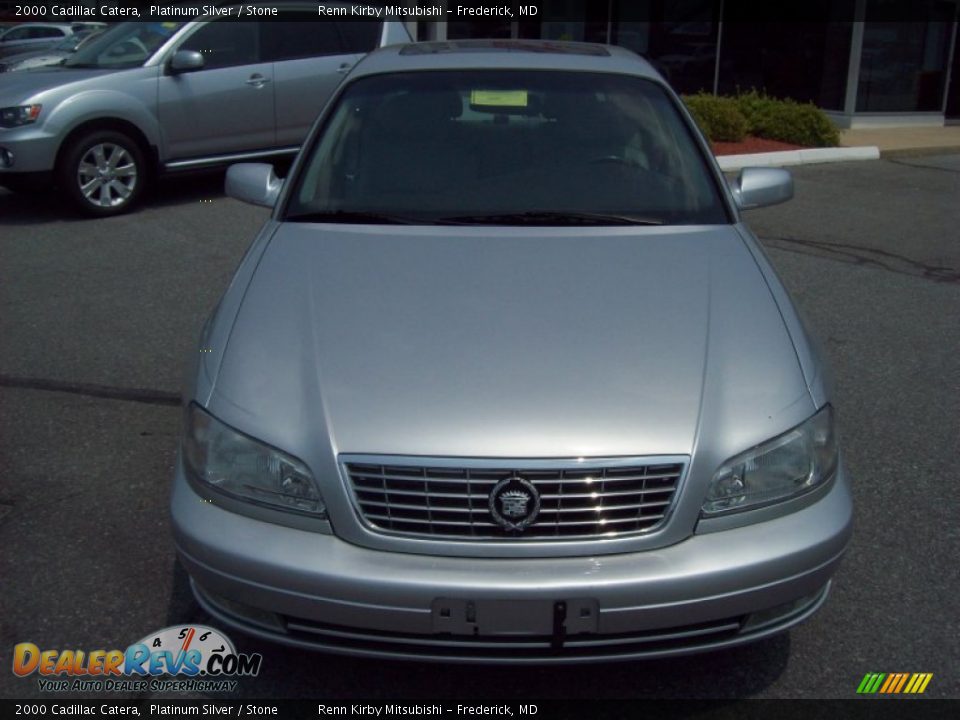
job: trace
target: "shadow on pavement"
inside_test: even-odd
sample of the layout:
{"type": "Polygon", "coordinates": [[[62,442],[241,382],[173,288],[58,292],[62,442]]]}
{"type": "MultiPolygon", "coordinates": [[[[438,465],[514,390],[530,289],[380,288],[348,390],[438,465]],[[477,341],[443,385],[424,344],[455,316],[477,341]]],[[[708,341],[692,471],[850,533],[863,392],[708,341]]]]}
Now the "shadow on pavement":
{"type": "MultiPolygon", "coordinates": [[[[0,225],[9,226],[13,225],[22,226],[56,222],[73,222],[86,219],[93,224],[100,218],[87,218],[74,209],[67,201],[54,191],[31,193],[12,193],[0,188],[0,225]]],[[[132,210],[130,214],[135,216],[139,210],[160,207],[169,207],[192,204],[202,199],[223,198],[224,172],[216,172],[164,179],[155,183],[139,207],[132,210]]]]}
{"type": "MultiPolygon", "coordinates": [[[[221,170],[200,171],[168,176],[153,182],[139,209],[172,207],[194,204],[202,200],[224,198],[225,170],[221,170]]],[[[45,191],[33,193],[12,193],[0,187],[0,226],[27,225],[51,222],[81,220],[86,219],[55,191],[45,191]]],[[[284,178],[290,167],[290,161],[274,162],[275,171],[284,178]]],[[[138,211],[136,207],[131,213],[134,217],[138,211]]],[[[98,218],[88,218],[94,223],[98,218]]]]}

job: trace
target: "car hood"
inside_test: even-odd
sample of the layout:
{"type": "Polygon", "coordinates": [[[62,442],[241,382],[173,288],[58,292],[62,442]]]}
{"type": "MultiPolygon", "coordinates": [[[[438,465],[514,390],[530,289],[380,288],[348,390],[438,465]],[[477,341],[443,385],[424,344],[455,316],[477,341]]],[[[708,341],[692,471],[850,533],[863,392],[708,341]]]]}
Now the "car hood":
{"type": "Polygon", "coordinates": [[[733,226],[654,228],[482,228],[351,226],[286,223],[279,228],[262,257],[237,314],[210,396],[211,411],[250,433],[285,448],[315,447],[320,432],[335,452],[488,457],[558,457],[692,454],[703,416],[724,430],[729,446],[765,437],[781,411],[807,393],[795,352],[762,274],[733,226]]]}
{"type": "MultiPolygon", "coordinates": [[[[112,69],[88,69],[80,68],[74,69],[57,66],[53,67],[38,69],[34,71],[4,75],[3,82],[0,86],[0,97],[5,105],[8,100],[14,103],[27,101],[31,97],[48,90],[61,87],[72,83],[81,82],[96,77],[117,72],[112,69]]],[[[12,61],[12,58],[3,58],[0,62],[12,61]]]]}
{"type": "Polygon", "coordinates": [[[31,59],[37,57],[51,56],[64,57],[66,53],[47,49],[42,49],[36,50],[25,51],[5,56],[2,60],[6,63],[31,59]]]}
{"type": "Polygon", "coordinates": [[[71,53],[63,51],[36,51],[38,52],[24,53],[10,56],[3,59],[4,64],[11,65],[17,63],[27,63],[31,66],[38,66],[43,63],[52,65],[60,62],[69,57],[71,53]]]}

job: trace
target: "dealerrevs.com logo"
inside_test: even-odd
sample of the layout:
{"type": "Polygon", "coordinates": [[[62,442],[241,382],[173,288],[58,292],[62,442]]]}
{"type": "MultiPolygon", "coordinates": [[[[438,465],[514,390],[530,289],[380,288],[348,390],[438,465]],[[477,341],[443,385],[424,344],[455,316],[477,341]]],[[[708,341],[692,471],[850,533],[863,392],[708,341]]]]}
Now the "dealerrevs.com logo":
{"type": "Polygon", "coordinates": [[[231,640],[222,632],[206,626],[170,626],[147,636],[123,650],[115,649],[106,650],[42,649],[29,641],[14,646],[13,673],[21,678],[38,674],[39,690],[51,692],[100,691],[132,692],[153,691],[234,691],[237,685],[236,677],[253,677],[259,673],[262,660],[261,654],[237,653],[231,640]]]}

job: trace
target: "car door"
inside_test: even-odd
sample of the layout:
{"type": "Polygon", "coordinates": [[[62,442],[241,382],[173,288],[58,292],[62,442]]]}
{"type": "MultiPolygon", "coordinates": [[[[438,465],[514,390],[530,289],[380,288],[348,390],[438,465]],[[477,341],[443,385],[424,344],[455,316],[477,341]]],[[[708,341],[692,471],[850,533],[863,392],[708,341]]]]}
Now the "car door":
{"type": "Polygon", "coordinates": [[[283,147],[299,146],[305,138],[317,115],[350,68],[366,53],[376,47],[381,25],[375,22],[300,22],[294,21],[266,22],[262,24],[264,55],[274,61],[277,145],[283,147]]]}
{"type": "Polygon", "coordinates": [[[273,63],[263,61],[260,49],[260,23],[224,19],[212,21],[200,26],[180,43],[175,49],[198,51],[206,61],[201,70],[173,74],[168,67],[160,76],[158,92],[158,115],[165,146],[165,162],[268,149],[275,145],[273,63]]]}

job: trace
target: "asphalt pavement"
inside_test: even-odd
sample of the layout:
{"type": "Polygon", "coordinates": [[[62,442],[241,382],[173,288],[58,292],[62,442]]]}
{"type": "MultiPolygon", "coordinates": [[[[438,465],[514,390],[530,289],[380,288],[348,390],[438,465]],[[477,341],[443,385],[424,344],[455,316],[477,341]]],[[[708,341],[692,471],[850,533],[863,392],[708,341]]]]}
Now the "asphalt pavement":
{"type": "MultiPolygon", "coordinates": [[[[241,681],[238,697],[413,698],[614,698],[655,697],[850,698],[867,672],[932,672],[927,697],[960,697],[960,587],[957,497],[960,437],[960,154],[796,167],[796,200],[746,216],[834,364],[842,439],[856,499],[856,534],[827,604],[812,620],[787,634],[737,649],[672,660],[559,668],[471,667],[362,660],[281,648],[232,632],[240,650],[264,654],[261,674],[241,681]]],[[[183,367],[200,327],[267,212],[222,197],[222,175],[164,182],[144,210],[109,220],[80,220],[48,196],[16,196],[0,190],[0,601],[0,682],[0,698],[44,697],[35,678],[19,679],[10,672],[13,645],[30,641],[43,648],[121,648],[166,625],[209,620],[193,600],[174,558],[166,503],[181,418],[176,403],[183,367]]]]}

